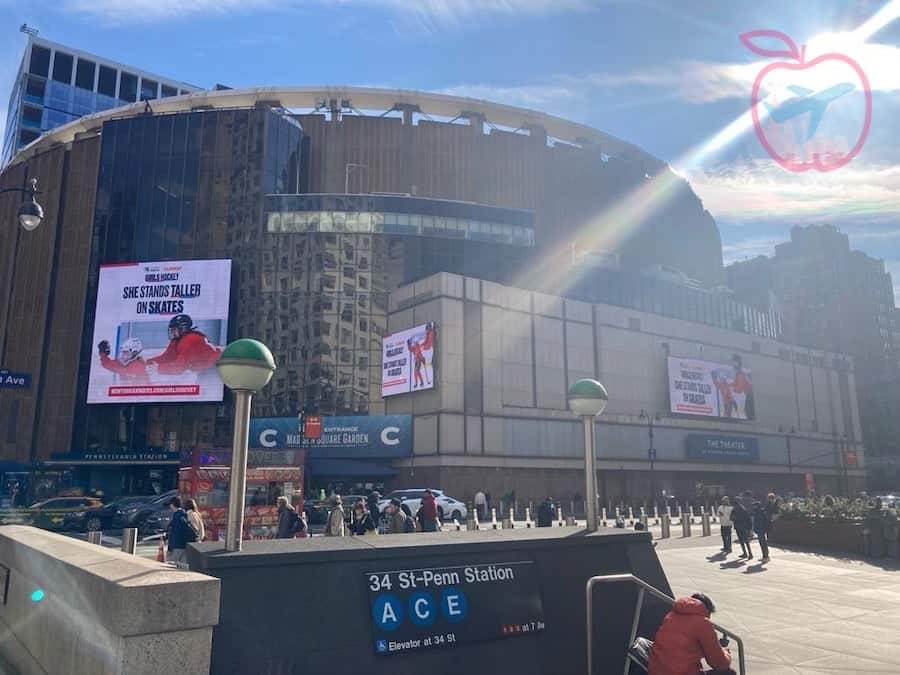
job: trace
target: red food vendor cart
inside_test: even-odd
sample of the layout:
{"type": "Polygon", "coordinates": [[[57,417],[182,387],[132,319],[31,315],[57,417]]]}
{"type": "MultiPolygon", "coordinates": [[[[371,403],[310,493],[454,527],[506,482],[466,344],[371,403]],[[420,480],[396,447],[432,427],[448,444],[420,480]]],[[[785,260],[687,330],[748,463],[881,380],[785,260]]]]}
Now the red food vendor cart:
{"type": "MultiPolygon", "coordinates": [[[[243,539],[257,539],[274,538],[277,524],[277,498],[285,495],[297,509],[299,513],[303,513],[303,450],[291,452],[295,464],[284,466],[253,466],[254,453],[250,453],[250,463],[247,472],[243,539]]],[[[179,468],[179,491],[183,499],[189,497],[195,499],[204,521],[208,541],[224,539],[226,530],[230,477],[230,465],[221,460],[230,460],[229,453],[221,453],[215,457],[220,463],[209,463],[210,453],[198,454],[196,450],[192,455],[191,466],[179,468]]]]}

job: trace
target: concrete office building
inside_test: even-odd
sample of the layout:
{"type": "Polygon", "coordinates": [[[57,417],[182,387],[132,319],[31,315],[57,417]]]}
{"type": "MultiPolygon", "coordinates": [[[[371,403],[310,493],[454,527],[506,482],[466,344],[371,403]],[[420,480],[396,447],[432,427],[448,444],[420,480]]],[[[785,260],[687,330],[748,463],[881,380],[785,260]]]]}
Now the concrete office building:
{"type": "Polygon", "coordinates": [[[92,113],[135,102],[175,96],[200,90],[199,87],[148,72],[38,37],[37,32],[24,26],[28,39],[10,97],[0,165],[5,165],[18,150],[38,138],[41,134],[92,113]]]}
{"type": "MultiPolygon", "coordinates": [[[[894,490],[900,488],[900,420],[896,412],[900,409],[900,331],[891,275],[885,268],[884,261],[850,249],[848,236],[831,225],[792,227],[790,241],[776,245],[774,257],[759,257],[727,267],[730,286],[735,290],[735,298],[761,309],[776,307],[782,318],[785,339],[796,344],[846,353],[854,358],[863,439],[868,453],[871,489],[894,490]]],[[[832,429],[819,427],[826,433],[832,429]]]]}
{"type": "Polygon", "coordinates": [[[89,372],[99,347],[92,343],[100,265],[156,261],[231,259],[233,266],[227,337],[253,336],[270,345],[280,367],[271,384],[253,400],[255,417],[295,417],[301,409],[339,416],[382,415],[396,403],[382,399],[382,337],[388,333],[388,307],[395,289],[442,272],[537,289],[543,280],[528,273],[551,253],[561,281],[543,291],[691,323],[699,330],[721,330],[764,342],[779,337],[778,315],[738,302],[720,289],[724,278],[718,229],[685,182],[675,181],[666,205],[605,251],[579,250],[578,235],[585,223],[669,168],[643,151],[597,130],[547,115],[494,103],[427,93],[357,88],[281,88],[202,92],[154,100],[149,112],[143,103],[95,113],[51,131],[17,153],[0,176],[1,186],[22,186],[29,177],[39,178],[46,220],[31,234],[13,226],[19,195],[0,196],[0,246],[11,254],[0,259],[0,367],[29,375],[31,388],[0,389],[0,449],[5,459],[39,469],[50,483],[100,483],[109,495],[172,484],[181,451],[228,446],[231,430],[229,397],[221,404],[87,404],[89,372]]]}
{"type": "Polygon", "coordinates": [[[566,388],[581,377],[597,378],[609,389],[609,405],[597,423],[599,491],[603,500],[634,502],[648,497],[655,481],[656,491],[686,499],[736,493],[745,490],[804,494],[809,485],[821,493],[862,490],[864,476],[852,360],[831,352],[802,349],[775,340],[622,307],[566,299],[468,277],[440,273],[393,292],[388,327],[393,331],[434,320],[440,328],[435,364],[437,385],[434,390],[388,399],[387,411],[414,416],[415,456],[402,462],[398,485],[449,485],[465,496],[485,488],[497,498],[513,489],[522,499],[539,499],[546,493],[565,502],[583,495],[583,432],[566,407],[566,388]],[[737,354],[752,375],[755,404],[754,420],[705,419],[673,412],[667,365],[671,357],[727,363],[737,354]],[[654,471],[650,472],[648,416],[653,418],[654,471]],[[853,457],[846,467],[842,457],[853,457]]]}

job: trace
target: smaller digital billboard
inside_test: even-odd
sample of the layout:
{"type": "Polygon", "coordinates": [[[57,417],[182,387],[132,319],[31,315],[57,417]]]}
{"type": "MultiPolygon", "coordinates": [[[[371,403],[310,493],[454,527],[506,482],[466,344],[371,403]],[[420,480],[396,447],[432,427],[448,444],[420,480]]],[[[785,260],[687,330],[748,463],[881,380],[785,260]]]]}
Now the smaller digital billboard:
{"type": "Polygon", "coordinates": [[[186,261],[146,262],[105,265],[100,266],[87,403],[216,402],[223,399],[223,384],[214,366],[227,340],[231,276],[231,260],[192,260],[186,261]]]}
{"type": "Polygon", "coordinates": [[[435,388],[435,374],[434,361],[436,353],[436,327],[433,321],[383,337],[382,382],[382,398],[435,388]]]}
{"type": "Polygon", "coordinates": [[[670,411],[675,414],[742,420],[755,420],[755,404],[751,371],[743,366],[741,357],[735,354],[731,364],[726,364],[682,357],[668,357],[668,368],[670,411]]]}

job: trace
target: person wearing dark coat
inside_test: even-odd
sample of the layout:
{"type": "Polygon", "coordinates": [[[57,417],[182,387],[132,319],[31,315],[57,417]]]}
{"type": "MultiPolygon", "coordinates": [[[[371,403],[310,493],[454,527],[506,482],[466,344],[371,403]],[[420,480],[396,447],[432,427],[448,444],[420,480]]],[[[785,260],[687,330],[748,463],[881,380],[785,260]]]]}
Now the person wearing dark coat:
{"type": "Polygon", "coordinates": [[[375,520],[377,520],[379,515],[379,509],[378,504],[382,497],[380,493],[377,490],[373,490],[366,498],[366,505],[369,515],[375,520]]]}
{"type": "Polygon", "coordinates": [[[366,508],[366,504],[360,500],[354,505],[351,517],[350,529],[351,535],[359,535],[376,534],[377,530],[375,522],[370,513],[366,508]]]}
{"type": "Polygon", "coordinates": [[[752,550],[750,544],[750,533],[752,529],[752,519],[740,499],[736,499],[731,515],[731,519],[734,524],[734,528],[740,545],[742,549],[742,553],[740,557],[753,558],[752,550]]]}
{"type": "Polygon", "coordinates": [[[767,539],[767,535],[771,527],[771,518],[766,510],[758,501],[753,503],[752,522],[753,530],[756,534],[762,553],[762,557],[761,562],[765,563],[769,562],[769,549],[767,539]]]}
{"type": "Polygon", "coordinates": [[[292,538],[297,534],[305,529],[303,521],[295,509],[288,501],[286,497],[282,496],[277,499],[278,507],[278,518],[276,536],[279,539],[292,538]]]}
{"type": "Polygon", "coordinates": [[[174,563],[180,567],[186,567],[186,543],[196,541],[196,536],[188,521],[187,515],[183,508],[180,498],[176,496],[170,500],[169,507],[172,512],[170,523],[167,530],[167,553],[166,560],[174,563]]]}
{"type": "Polygon", "coordinates": [[[537,527],[551,527],[555,513],[554,505],[551,498],[547,497],[538,507],[537,516],[537,527]]]}

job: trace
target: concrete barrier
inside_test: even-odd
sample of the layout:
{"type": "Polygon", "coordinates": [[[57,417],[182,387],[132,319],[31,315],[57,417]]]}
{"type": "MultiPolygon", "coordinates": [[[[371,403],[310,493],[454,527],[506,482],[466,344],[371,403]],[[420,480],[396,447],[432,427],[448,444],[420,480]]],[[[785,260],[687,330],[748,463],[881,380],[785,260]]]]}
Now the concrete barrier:
{"type": "Polygon", "coordinates": [[[212,632],[219,619],[220,580],[28,526],[0,526],[0,655],[16,672],[25,675],[73,673],[147,675],[159,673],[209,673],[212,632]]]}

